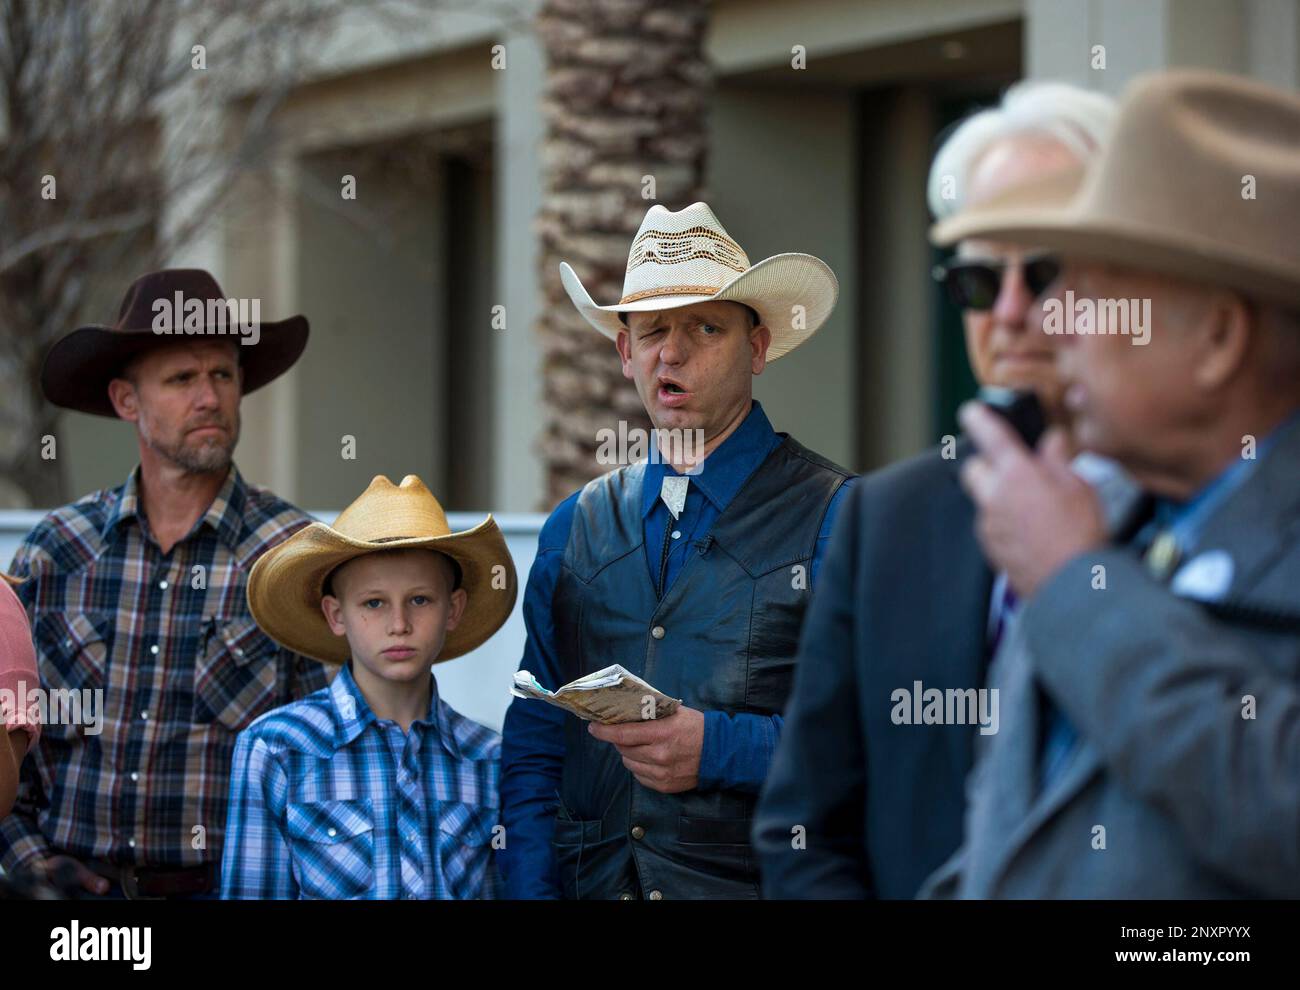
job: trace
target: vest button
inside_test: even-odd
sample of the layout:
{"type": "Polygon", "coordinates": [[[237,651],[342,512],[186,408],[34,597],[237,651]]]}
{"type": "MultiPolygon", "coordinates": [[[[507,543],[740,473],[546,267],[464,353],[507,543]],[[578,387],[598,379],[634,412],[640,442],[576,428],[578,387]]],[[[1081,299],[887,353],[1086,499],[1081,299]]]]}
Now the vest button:
{"type": "Polygon", "coordinates": [[[634,899],[632,894],[627,892],[622,892],[619,897],[620,900],[627,900],[629,901],[634,899]]]}
{"type": "Polygon", "coordinates": [[[649,900],[659,900],[663,899],[662,893],[658,890],[652,890],[649,895],[649,900]]]}
{"type": "Polygon", "coordinates": [[[651,633],[652,637],[656,639],[662,639],[665,635],[665,628],[659,625],[657,625],[652,628],[651,633]]]}
{"type": "Polygon", "coordinates": [[[631,834],[634,839],[639,840],[644,838],[645,830],[642,826],[638,825],[631,828],[631,834]]]}

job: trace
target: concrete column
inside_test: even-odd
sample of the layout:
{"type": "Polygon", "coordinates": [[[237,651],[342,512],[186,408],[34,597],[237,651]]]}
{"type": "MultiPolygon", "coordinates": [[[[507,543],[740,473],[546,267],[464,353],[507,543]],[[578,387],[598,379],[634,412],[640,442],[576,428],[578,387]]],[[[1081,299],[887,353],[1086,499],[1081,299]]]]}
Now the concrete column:
{"type": "Polygon", "coordinates": [[[544,79],[544,63],[540,45],[529,29],[522,29],[501,36],[506,49],[506,68],[497,71],[496,160],[497,230],[495,304],[504,304],[507,322],[505,330],[493,330],[496,371],[493,453],[493,512],[536,511],[543,488],[543,472],[536,445],[542,422],[540,345],[533,333],[540,297],[537,238],[533,227],[542,199],[540,144],[543,128],[539,105],[544,79]]]}

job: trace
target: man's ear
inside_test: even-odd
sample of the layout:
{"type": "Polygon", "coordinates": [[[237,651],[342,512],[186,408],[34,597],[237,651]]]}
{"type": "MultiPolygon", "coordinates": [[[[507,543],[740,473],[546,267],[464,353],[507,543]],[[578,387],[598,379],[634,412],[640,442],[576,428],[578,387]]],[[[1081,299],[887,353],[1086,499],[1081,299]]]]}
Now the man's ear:
{"type": "Polygon", "coordinates": [[[1216,293],[1204,311],[1203,322],[1196,329],[1202,355],[1196,363],[1194,374],[1197,385],[1208,392],[1218,390],[1232,380],[1242,367],[1261,332],[1257,312],[1236,293],[1216,293]]]}
{"type": "Polygon", "coordinates": [[[332,633],[337,636],[345,636],[346,628],[341,618],[342,612],[341,603],[334,595],[324,595],[321,601],[321,609],[332,633]]]}
{"type": "Polygon", "coordinates": [[[129,422],[137,422],[139,415],[138,394],[136,386],[128,379],[118,377],[111,380],[108,386],[108,392],[110,400],[118,417],[129,422]]]}
{"type": "Polygon", "coordinates": [[[622,372],[625,378],[631,380],[633,377],[630,353],[630,332],[626,329],[620,329],[615,340],[615,345],[622,363],[622,372]]]}
{"type": "Polygon", "coordinates": [[[771,331],[766,325],[761,323],[750,329],[751,364],[752,374],[757,375],[761,374],[767,362],[767,352],[771,343],[771,331]]]}

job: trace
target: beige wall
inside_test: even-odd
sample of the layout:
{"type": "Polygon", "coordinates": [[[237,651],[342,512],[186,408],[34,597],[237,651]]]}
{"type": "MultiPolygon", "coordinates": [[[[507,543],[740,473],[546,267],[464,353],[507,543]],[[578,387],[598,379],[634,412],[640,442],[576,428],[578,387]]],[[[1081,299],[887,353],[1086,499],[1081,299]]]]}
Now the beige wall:
{"type": "Polygon", "coordinates": [[[1027,76],[1035,78],[1057,78],[1117,95],[1135,74],[1174,66],[1199,67],[1249,75],[1279,86],[1295,88],[1300,70],[1300,5],[1293,0],[1025,0],[1027,76]],[[1102,70],[1092,66],[1093,45],[1105,46],[1106,67],[1102,70]]]}
{"type": "Polygon", "coordinates": [[[447,439],[442,403],[435,401],[435,381],[447,331],[439,302],[445,298],[442,237],[437,215],[441,176],[434,170],[416,189],[368,174],[342,155],[306,160],[300,165],[298,285],[301,303],[311,311],[312,340],[299,364],[297,442],[288,454],[296,460],[298,500],[308,508],[341,507],[354,499],[377,473],[398,481],[407,473],[417,474],[437,493],[447,482],[441,470],[447,439]],[[357,171],[359,200],[369,217],[364,225],[351,215],[357,206],[337,197],[342,173],[357,171]],[[355,460],[342,458],[344,435],[355,437],[355,460]],[[339,198],[338,203],[321,203],[317,195],[339,198]]]}
{"type": "Polygon", "coordinates": [[[753,263],[774,254],[796,250],[814,254],[828,263],[840,280],[840,298],[833,315],[811,340],[767,368],[755,381],[755,392],[776,429],[787,432],[825,456],[849,467],[853,463],[855,334],[852,320],[858,308],[854,242],[857,221],[848,205],[854,203],[854,117],[851,97],[841,92],[800,94],[722,84],[717,91],[710,118],[711,139],[707,198],[730,235],[740,243],[753,263]]]}
{"type": "MultiPolygon", "coordinates": [[[[811,61],[838,55],[870,66],[879,47],[1023,17],[1026,75],[1069,79],[1116,93],[1137,72],[1169,65],[1204,65],[1245,73],[1292,88],[1300,77],[1300,5],[1290,0],[811,0],[717,0],[707,47],[721,75],[711,125],[716,138],[709,171],[710,201],[754,259],[783,250],[806,250],[825,258],[840,276],[842,295],[835,316],[809,344],[769,368],[755,386],[776,424],[850,467],[879,463],[931,442],[929,416],[933,361],[918,325],[926,318],[923,179],[928,151],[925,101],[903,88],[875,123],[875,144],[859,149],[851,84],[822,90],[784,79],[757,86],[753,74],[788,64],[791,45],[805,44],[811,61]],[[870,156],[878,170],[864,187],[857,175],[857,155],[870,156]],[[1090,45],[1107,44],[1106,71],[1089,68],[1090,45]]],[[[330,49],[334,73],[296,93],[282,119],[287,144],[275,168],[255,179],[260,191],[241,193],[240,207],[252,217],[236,230],[224,223],[174,261],[210,266],[232,294],[260,296],[272,316],[305,311],[315,334],[303,367],[245,400],[245,433],[237,457],[247,475],[310,507],[339,507],[376,471],[429,470],[440,461],[436,405],[427,394],[410,396],[413,422],[428,423],[428,440],[390,447],[394,420],[347,428],[375,412],[348,387],[347,378],[385,381],[390,371],[359,343],[389,327],[385,340],[414,348],[395,380],[404,389],[422,375],[426,394],[441,328],[416,313],[436,281],[434,254],[392,255],[438,251],[435,193],[405,204],[421,218],[388,249],[365,249],[340,215],[303,204],[301,181],[313,172],[302,156],[478,120],[492,121],[497,161],[493,176],[494,283],[466,297],[507,305],[508,329],[490,338],[492,381],[488,432],[495,511],[533,509],[542,486],[535,446],[539,410],[535,246],[531,225],[540,189],[538,94],[543,72],[535,38],[518,25],[505,34],[510,67],[492,73],[484,25],[455,22],[455,51],[438,39],[388,38],[371,30],[330,49]],[[338,458],[338,435],[361,430],[363,460],[345,465],[338,458]],[[375,285],[398,286],[380,297],[375,285]]],[[[60,453],[76,493],[120,482],[137,457],[133,429],[120,423],[67,413],[60,431],[60,453]]]]}

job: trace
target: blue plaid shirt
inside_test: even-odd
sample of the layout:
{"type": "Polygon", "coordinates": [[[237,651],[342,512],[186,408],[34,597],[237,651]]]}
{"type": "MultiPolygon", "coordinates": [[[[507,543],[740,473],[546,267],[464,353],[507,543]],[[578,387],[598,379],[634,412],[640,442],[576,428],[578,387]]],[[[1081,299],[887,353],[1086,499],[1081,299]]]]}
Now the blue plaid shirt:
{"type": "Polygon", "coordinates": [[[434,677],[429,715],[412,723],[406,734],[394,721],[377,719],[345,665],[329,687],[260,718],[239,736],[234,756],[221,885],[222,898],[285,899],[470,899],[494,896],[497,885],[494,850],[498,819],[499,734],[455,712],[439,697],[434,677]]]}
{"type": "Polygon", "coordinates": [[[56,851],[128,864],[173,867],[219,861],[229,785],[230,760],[237,733],[261,715],[327,683],[322,666],[278,646],[257,627],[246,607],[246,575],[259,555],[311,522],[307,514],[263,488],[246,484],[232,463],[217,495],[187,535],[164,554],[152,535],[138,496],[139,468],[119,487],[101,490],[50,512],[24,539],[9,570],[28,579],[15,589],[30,618],[43,688],[102,698],[102,732],[82,718],[44,726],[38,747],[24,763],[15,811],[0,823],[0,865],[12,872],[56,851]]]}

